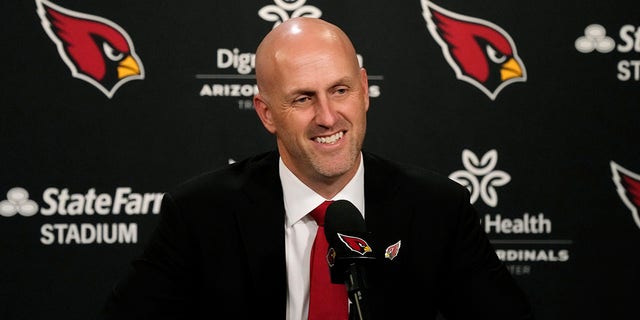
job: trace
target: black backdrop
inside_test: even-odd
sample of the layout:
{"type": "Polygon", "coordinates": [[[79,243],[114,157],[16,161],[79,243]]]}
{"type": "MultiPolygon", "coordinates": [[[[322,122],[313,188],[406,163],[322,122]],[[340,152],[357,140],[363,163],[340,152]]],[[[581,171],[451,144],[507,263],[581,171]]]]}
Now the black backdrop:
{"type": "Polygon", "coordinates": [[[196,174],[274,147],[273,140],[260,124],[250,104],[255,82],[252,68],[232,63],[252,56],[259,41],[277,22],[295,15],[315,15],[335,23],[350,34],[370,76],[371,104],[365,149],[436,170],[468,186],[474,196],[474,203],[497,251],[532,300],[538,319],[634,319],[640,281],[640,220],[637,215],[640,202],[640,148],[637,143],[640,124],[640,3],[636,1],[476,1],[468,0],[356,1],[271,0],[255,1],[37,1],[2,1],[2,79],[0,141],[0,319],[91,319],[98,312],[113,282],[122,275],[129,260],[139,252],[157,220],[155,199],[173,185],[196,174]],[[429,31],[423,11],[427,5],[463,23],[485,25],[510,40],[524,72],[520,78],[503,86],[493,97],[482,89],[483,83],[456,78],[460,64],[450,63],[444,40],[429,31]],[[62,39],[48,28],[47,15],[38,14],[38,5],[90,23],[106,25],[127,37],[140,67],[139,75],[120,82],[108,95],[99,80],[74,75],[73,63],[58,46],[62,39]]]}

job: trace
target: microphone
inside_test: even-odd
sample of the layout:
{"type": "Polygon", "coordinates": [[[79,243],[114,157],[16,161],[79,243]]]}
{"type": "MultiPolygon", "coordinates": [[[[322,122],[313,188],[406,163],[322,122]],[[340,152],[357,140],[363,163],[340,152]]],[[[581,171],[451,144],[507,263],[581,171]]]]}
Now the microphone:
{"type": "Polygon", "coordinates": [[[370,238],[370,233],[366,231],[366,224],[359,210],[350,202],[346,200],[336,200],[329,205],[326,211],[324,226],[325,230],[325,235],[329,244],[329,252],[327,258],[329,264],[332,283],[345,283],[349,298],[355,306],[350,315],[350,319],[372,319],[368,305],[368,292],[371,287],[368,277],[367,271],[375,260],[373,251],[366,239],[370,238]]]}

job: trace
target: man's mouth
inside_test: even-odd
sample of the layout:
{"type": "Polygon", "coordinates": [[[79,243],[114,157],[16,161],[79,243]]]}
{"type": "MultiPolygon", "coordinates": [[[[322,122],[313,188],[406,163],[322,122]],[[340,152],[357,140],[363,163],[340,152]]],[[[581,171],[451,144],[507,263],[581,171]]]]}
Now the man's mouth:
{"type": "Polygon", "coordinates": [[[341,131],[337,133],[329,136],[323,137],[318,137],[314,138],[314,141],[318,143],[325,144],[334,144],[344,136],[344,132],[342,131],[341,131]]]}

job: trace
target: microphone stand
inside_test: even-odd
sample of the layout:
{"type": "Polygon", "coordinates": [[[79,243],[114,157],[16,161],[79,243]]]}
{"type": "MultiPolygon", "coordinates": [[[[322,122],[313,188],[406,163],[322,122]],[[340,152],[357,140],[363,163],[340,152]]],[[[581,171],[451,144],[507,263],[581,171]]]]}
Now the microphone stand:
{"type": "Polygon", "coordinates": [[[345,282],[349,298],[352,303],[352,307],[349,313],[349,320],[370,320],[372,319],[369,308],[369,304],[367,292],[369,288],[369,284],[366,279],[367,279],[365,270],[362,266],[353,262],[348,265],[345,282]]]}

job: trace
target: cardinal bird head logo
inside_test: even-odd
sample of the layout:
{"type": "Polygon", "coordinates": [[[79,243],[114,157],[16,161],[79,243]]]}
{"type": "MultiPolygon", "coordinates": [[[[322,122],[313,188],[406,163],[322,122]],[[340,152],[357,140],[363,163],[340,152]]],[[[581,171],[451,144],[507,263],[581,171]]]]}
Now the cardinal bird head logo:
{"type": "Polygon", "coordinates": [[[526,82],[526,72],[525,67],[517,53],[515,45],[509,34],[498,26],[488,21],[455,13],[442,8],[426,0],[421,0],[423,11],[423,15],[430,33],[440,46],[448,63],[455,71],[457,79],[470,83],[486,94],[493,101],[502,89],[513,82],[526,82]]]}
{"type": "Polygon", "coordinates": [[[640,175],[632,172],[624,168],[611,160],[610,165],[612,172],[612,178],[616,186],[618,194],[625,204],[630,210],[636,224],[640,229],[640,217],[638,212],[640,207],[640,175]]]}
{"type": "Polygon", "coordinates": [[[118,25],[104,18],[73,11],[62,7],[45,0],[36,0],[37,10],[42,25],[47,34],[56,45],[62,59],[70,69],[73,77],[87,81],[101,91],[109,98],[126,82],[137,79],[144,79],[143,65],[135,52],[133,44],[128,34],[118,25]]]}
{"type": "Polygon", "coordinates": [[[361,238],[353,236],[345,235],[346,234],[337,233],[338,238],[346,245],[348,249],[361,255],[363,255],[369,252],[373,252],[371,248],[366,241],[361,238]]]}
{"type": "Polygon", "coordinates": [[[391,260],[392,260],[398,255],[401,244],[401,241],[399,241],[394,244],[389,246],[385,251],[385,258],[391,260]]]}

